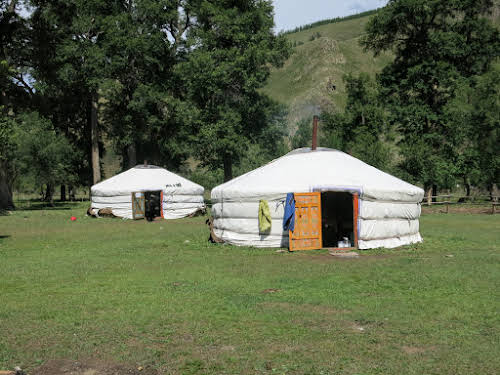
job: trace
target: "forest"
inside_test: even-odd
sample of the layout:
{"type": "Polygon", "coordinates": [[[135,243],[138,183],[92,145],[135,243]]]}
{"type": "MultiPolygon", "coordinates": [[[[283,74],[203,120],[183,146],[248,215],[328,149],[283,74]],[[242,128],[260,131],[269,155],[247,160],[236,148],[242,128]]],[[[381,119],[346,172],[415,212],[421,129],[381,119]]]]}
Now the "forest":
{"type": "MultiPolygon", "coordinates": [[[[297,147],[310,146],[311,119],[306,118],[296,124],[287,123],[288,108],[261,91],[273,69],[280,68],[295,51],[286,33],[275,33],[273,3],[267,0],[55,0],[0,0],[0,96],[0,209],[13,209],[15,191],[32,191],[51,204],[59,191],[61,200],[72,199],[77,188],[87,188],[110,175],[104,174],[104,159],[107,154],[116,155],[123,171],[145,161],[182,174],[209,188],[257,167],[297,147]]],[[[361,71],[344,75],[347,96],[345,108],[321,108],[321,146],[340,149],[374,166],[423,187],[434,195],[440,190],[463,186],[467,195],[475,188],[495,196],[500,178],[500,38],[495,16],[498,6],[493,0],[392,0],[384,7],[373,13],[359,42],[368,54],[392,53],[393,58],[375,78],[361,71]]]]}

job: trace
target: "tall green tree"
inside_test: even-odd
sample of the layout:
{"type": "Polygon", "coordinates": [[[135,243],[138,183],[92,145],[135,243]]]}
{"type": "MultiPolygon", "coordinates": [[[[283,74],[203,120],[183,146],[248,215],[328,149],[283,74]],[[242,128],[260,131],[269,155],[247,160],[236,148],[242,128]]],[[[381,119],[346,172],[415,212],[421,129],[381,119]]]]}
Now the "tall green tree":
{"type": "MultiPolygon", "coordinates": [[[[60,1],[32,0],[34,10],[32,16],[34,32],[38,35],[35,66],[35,78],[46,95],[56,99],[69,94],[73,100],[67,104],[72,104],[71,113],[78,113],[83,120],[77,126],[67,132],[77,131],[84,134],[79,135],[79,139],[87,139],[89,143],[86,147],[90,159],[88,163],[92,171],[92,181],[96,184],[101,178],[100,159],[102,130],[99,125],[98,111],[100,104],[99,97],[101,84],[107,77],[107,70],[111,58],[105,54],[104,44],[107,36],[106,29],[108,25],[120,11],[123,5],[122,1],[94,0],[76,0],[60,1]]],[[[62,118],[69,118],[65,113],[62,118]]]]}
{"type": "Polygon", "coordinates": [[[44,192],[43,199],[52,204],[55,188],[56,186],[66,182],[74,183],[75,175],[73,168],[73,160],[80,158],[80,153],[75,150],[64,135],[57,133],[52,124],[49,120],[40,117],[38,113],[34,112],[19,116],[17,125],[14,131],[14,141],[15,147],[14,156],[19,174],[21,174],[26,178],[30,178],[40,190],[44,192]]]}
{"type": "Polygon", "coordinates": [[[482,75],[466,81],[462,82],[454,99],[448,103],[445,110],[448,120],[447,126],[454,129],[451,133],[456,138],[453,159],[459,176],[462,180],[466,190],[466,194],[470,196],[471,184],[488,189],[492,195],[496,194],[497,185],[500,180],[500,155],[498,151],[500,147],[500,66],[496,63],[489,71],[482,75]]]}
{"type": "Polygon", "coordinates": [[[6,116],[2,111],[3,107],[0,105],[0,211],[14,208],[12,193],[12,182],[15,177],[15,168],[13,164],[13,161],[16,148],[13,139],[14,125],[13,120],[10,116],[6,116]]]}
{"type": "Polygon", "coordinates": [[[297,125],[297,129],[291,138],[290,141],[293,150],[294,149],[305,147],[311,147],[312,137],[312,122],[311,118],[305,117],[298,121],[297,125]]]}
{"type": "Polygon", "coordinates": [[[438,185],[449,186],[456,172],[452,157],[454,145],[449,132],[455,130],[448,127],[444,110],[448,102],[453,99],[459,81],[486,72],[500,53],[499,31],[486,17],[493,5],[492,0],[390,0],[388,4],[369,21],[362,43],[366,50],[370,50],[377,54],[383,51],[392,51],[395,56],[394,61],[384,68],[379,77],[381,88],[381,95],[385,100],[392,116],[392,122],[398,125],[399,130],[403,136],[402,153],[405,157],[402,166],[415,180],[423,183],[426,189],[433,187],[434,193],[438,185]]]}
{"type": "Polygon", "coordinates": [[[223,167],[225,182],[233,177],[233,165],[237,165],[246,146],[266,128],[266,113],[269,101],[259,90],[266,82],[272,65],[279,66],[289,56],[290,48],[285,38],[274,34],[273,7],[270,0],[199,0],[192,15],[196,22],[187,33],[187,47],[189,51],[185,62],[179,65],[177,72],[182,76],[187,99],[194,104],[193,126],[194,142],[197,151],[196,155],[204,165],[214,168],[223,167]]]}
{"type": "Polygon", "coordinates": [[[379,96],[378,86],[368,74],[361,72],[358,76],[348,74],[343,77],[347,93],[347,103],[343,113],[322,113],[323,127],[323,143],[328,146],[345,151],[373,166],[382,169],[388,169],[390,162],[390,150],[384,141],[390,133],[387,124],[387,117],[379,96]]]}
{"type": "Polygon", "coordinates": [[[102,86],[102,94],[104,99],[103,112],[108,131],[123,158],[125,166],[131,167],[136,165],[138,157],[163,165],[176,168],[189,151],[185,144],[189,135],[184,126],[189,119],[184,102],[178,98],[181,87],[173,73],[173,67],[186,55],[185,42],[185,35],[192,23],[192,2],[185,0],[144,0],[134,1],[130,0],[123,3],[119,13],[107,20],[103,38],[103,50],[109,61],[107,69],[107,78],[102,86]]]}
{"type": "Polygon", "coordinates": [[[12,139],[16,116],[27,109],[32,107],[36,99],[36,95],[27,80],[27,74],[29,70],[29,58],[31,54],[31,45],[29,35],[29,28],[26,20],[20,16],[19,11],[24,2],[17,0],[1,0],[0,5],[0,144],[0,210],[13,208],[12,189],[16,175],[16,171],[13,161],[13,152],[15,148],[12,139]]]}

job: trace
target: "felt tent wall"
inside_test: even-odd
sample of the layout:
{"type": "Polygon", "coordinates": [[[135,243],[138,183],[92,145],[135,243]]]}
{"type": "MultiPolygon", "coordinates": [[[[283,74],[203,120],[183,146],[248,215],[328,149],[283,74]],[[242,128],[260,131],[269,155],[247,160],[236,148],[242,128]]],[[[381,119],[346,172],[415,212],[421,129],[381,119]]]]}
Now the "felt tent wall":
{"type": "Polygon", "coordinates": [[[263,247],[288,247],[288,231],[283,230],[282,224],[286,194],[291,193],[322,191],[338,191],[355,192],[359,193],[358,232],[358,248],[363,249],[382,247],[390,248],[422,241],[419,231],[420,203],[424,194],[423,190],[375,168],[349,155],[337,150],[322,148],[312,151],[308,148],[295,150],[276,160],[214,188],[211,193],[214,234],[230,244],[263,247]],[[268,200],[272,218],[272,227],[269,234],[263,235],[259,234],[258,211],[260,199],[268,200]]]}
{"type": "Polygon", "coordinates": [[[163,197],[162,208],[164,219],[175,219],[185,217],[205,207],[203,196],[204,191],[203,187],[169,171],[163,168],[151,165],[144,166],[139,165],[95,185],[91,189],[91,208],[96,209],[107,208],[111,208],[115,216],[127,218],[132,218],[132,192],[163,191],[163,197]]]}

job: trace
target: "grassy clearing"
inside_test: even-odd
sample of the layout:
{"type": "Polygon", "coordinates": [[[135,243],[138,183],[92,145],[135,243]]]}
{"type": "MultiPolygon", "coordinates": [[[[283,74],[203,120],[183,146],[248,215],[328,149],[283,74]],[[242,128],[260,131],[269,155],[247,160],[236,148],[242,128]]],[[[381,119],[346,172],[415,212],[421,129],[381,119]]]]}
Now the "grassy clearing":
{"type": "Polygon", "coordinates": [[[321,251],[289,253],[208,244],[204,218],[149,223],[85,217],[85,202],[51,210],[25,210],[0,218],[0,369],[17,365],[30,370],[51,359],[75,359],[96,358],[134,366],[144,366],[168,374],[494,374],[500,371],[499,280],[500,216],[426,214],[420,222],[425,244],[392,251],[367,251],[358,259],[336,259],[321,251]],[[79,218],[75,223],[68,219],[73,214],[79,218]],[[272,293],[265,293],[265,289],[278,289],[272,293]]]}

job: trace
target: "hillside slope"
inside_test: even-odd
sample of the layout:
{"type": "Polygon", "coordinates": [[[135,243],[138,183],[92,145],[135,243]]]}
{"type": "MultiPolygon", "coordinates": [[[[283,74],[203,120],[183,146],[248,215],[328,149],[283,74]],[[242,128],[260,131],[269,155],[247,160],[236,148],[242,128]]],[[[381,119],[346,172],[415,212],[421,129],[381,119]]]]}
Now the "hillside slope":
{"type": "Polygon", "coordinates": [[[334,23],[321,25],[298,32],[287,34],[287,38],[295,45],[294,52],[282,68],[273,70],[269,80],[263,91],[275,100],[290,106],[290,111],[288,121],[290,126],[293,130],[297,121],[306,116],[310,116],[321,109],[342,108],[345,104],[345,88],[342,78],[344,74],[364,72],[374,75],[382,69],[393,58],[388,54],[384,54],[375,58],[372,53],[365,53],[359,43],[359,39],[363,35],[365,26],[371,16],[367,16],[359,18],[346,20],[334,23]]]}

